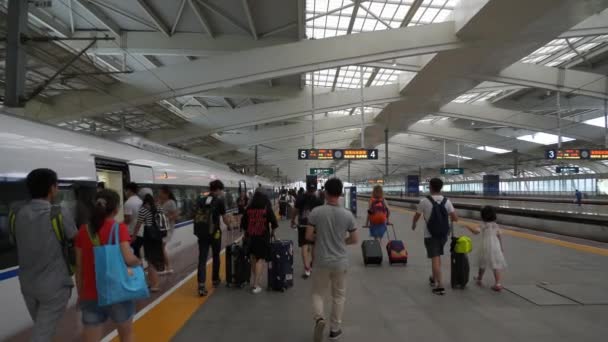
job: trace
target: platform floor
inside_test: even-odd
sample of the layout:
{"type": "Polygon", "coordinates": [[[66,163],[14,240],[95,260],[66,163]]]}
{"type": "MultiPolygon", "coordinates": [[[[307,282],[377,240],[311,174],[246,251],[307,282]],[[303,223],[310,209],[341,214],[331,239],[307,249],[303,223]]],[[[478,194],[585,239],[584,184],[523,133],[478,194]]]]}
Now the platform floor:
{"type": "MultiPolygon", "coordinates": [[[[560,341],[599,341],[608,337],[608,327],[605,323],[608,315],[608,244],[587,244],[583,241],[569,242],[531,232],[505,231],[505,253],[509,266],[503,283],[508,290],[496,294],[487,287],[492,281],[491,277],[485,280],[486,287],[480,289],[471,282],[466,290],[450,290],[442,297],[431,294],[427,279],[430,271],[430,263],[425,257],[422,231],[411,232],[411,212],[395,207],[392,220],[398,229],[399,238],[406,242],[410,255],[408,267],[397,266],[363,267],[360,246],[352,246],[349,251],[351,266],[348,277],[348,287],[342,341],[356,342],[381,341],[509,341],[555,342],[560,341]]],[[[244,290],[222,288],[217,290],[190,318],[172,340],[178,342],[201,341],[311,341],[313,324],[311,316],[310,281],[297,277],[293,288],[284,293],[265,292],[255,296],[244,290]]],[[[296,233],[283,220],[278,236],[296,240],[296,233]]],[[[302,270],[299,253],[296,249],[295,269],[298,277],[302,270]]],[[[471,279],[476,269],[476,251],[470,255],[472,270],[471,279]]],[[[450,275],[447,255],[444,260],[444,279],[450,275]]],[[[478,238],[473,237],[474,246],[478,244],[478,238]]],[[[367,231],[361,230],[363,237],[367,237],[367,231]]]]}
{"type": "Polygon", "coordinates": [[[583,204],[579,206],[575,204],[573,199],[572,203],[553,203],[549,201],[546,202],[513,200],[503,200],[499,199],[495,200],[489,199],[478,199],[458,198],[454,198],[453,203],[479,204],[486,205],[491,205],[501,207],[519,209],[529,209],[552,212],[568,213],[572,213],[590,215],[608,215],[608,205],[602,204],[583,204]]]}

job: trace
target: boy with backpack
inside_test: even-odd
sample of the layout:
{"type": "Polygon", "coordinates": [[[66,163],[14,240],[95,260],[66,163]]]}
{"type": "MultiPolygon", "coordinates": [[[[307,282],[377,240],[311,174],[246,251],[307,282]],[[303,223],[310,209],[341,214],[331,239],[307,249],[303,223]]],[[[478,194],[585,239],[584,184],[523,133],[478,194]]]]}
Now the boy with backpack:
{"type": "Polygon", "coordinates": [[[434,294],[441,295],[445,295],[445,289],[442,284],[441,263],[441,257],[444,253],[444,247],[448,239],[450,231],[450,219],[454,222],[458,222],[458,217],[452,204],[449,199],[440,194],[443,186],[443,181],[437,177],[430,180],[429,185],[431,195],[421,199],[412,223],[412,230],[416,230],[416,225],[421,216],[424,218],[425,228],[424,241],[427,253],[427,257],[432,260],[432,275],[429,280],[434,294]]]}

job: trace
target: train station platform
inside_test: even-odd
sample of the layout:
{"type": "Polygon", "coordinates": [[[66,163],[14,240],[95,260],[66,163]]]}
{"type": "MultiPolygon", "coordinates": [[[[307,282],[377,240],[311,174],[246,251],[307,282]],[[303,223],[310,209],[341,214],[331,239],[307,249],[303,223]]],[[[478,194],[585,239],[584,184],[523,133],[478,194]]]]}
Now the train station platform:
{"type": "MultiPolygon", "coordinates": [[[[505,275],[503,292],[496,293],[489,289],[491,275],[485,281],[486,287],[478,288],[472,280],[477,264],[475,246],[479,244],[478,237],[473,237],[473,251],[471,255],[471,279],[466,290],[448,290],[445,296],[433,296],[428,285],[430,266],[424,251],[422,230],[411,231],[410,226],[412,211],[394,207],[392,218],[400,239],[404,240],[410,253],[408,266],[388,266],[386,260],[381,267],[363,267],[360,246],[349,247],[350,264],[342,342],[411,340],[416,341],[582,341],[598,341],[608,335],[608,326],[603,323],[608,315],[608,244],[518,229],[504,229],[505,254],[509,265],[505,275]]],[[[299,278],[302,271],[299,250],[295,250],[295,286],[284,293],[265,292],[255,296],[246,290],[220,287],[203,299],[196,297],[196,284],[191,277],[167,293],[134,323],[138,340],[147,341],[265,341],[311,341],[313,325],[310,292],[311,281],[299,278]]],[[[296,240],[296,234],[284,220],[278,232],[280,238],[296,240]]],[[[443,259],[444,279],[449,277],[448,255],[443,259]]],[[[457,234],[464,234],[465,229],[456,227],[457,234]]],[[[362,228],[361,236],[366,239],[368,232],[362,228]]]]}

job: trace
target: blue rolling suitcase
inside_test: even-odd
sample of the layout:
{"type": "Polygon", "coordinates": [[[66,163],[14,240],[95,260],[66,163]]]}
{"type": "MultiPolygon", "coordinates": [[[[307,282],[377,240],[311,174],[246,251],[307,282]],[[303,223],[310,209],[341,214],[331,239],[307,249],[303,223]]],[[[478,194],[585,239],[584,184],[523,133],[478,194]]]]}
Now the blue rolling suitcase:
{"type": "Polygon", "coordinates": [[[273,240],[271,243],[271,251],[270,260],[268,264],[268,285],[269,289],[282,292],[293,286],[293,242],[290,240],[273,240]]]}

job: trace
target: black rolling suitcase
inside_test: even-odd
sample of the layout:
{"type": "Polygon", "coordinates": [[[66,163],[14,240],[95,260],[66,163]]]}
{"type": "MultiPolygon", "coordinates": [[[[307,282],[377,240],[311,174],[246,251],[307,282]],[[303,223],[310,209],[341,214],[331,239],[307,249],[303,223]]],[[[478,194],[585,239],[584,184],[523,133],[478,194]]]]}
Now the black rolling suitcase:
{"type": "Polygon", "coordinates": [[[379,241],[375,240],[366,240],[361,244],[364,265],[366,266],[370,264],[381,265],[383,257],[383,252],[379,241]]]}
{"type": "Polygon", "coordinates": [[[451,287],[457,289],[464,289],[469,281],[470,266],[469,264],[468,255],[464,253],[459,253],[455,252],[455,247],[457,238],[452,235],[452,239],[450,251],[451,251],[451,287]]]}
{"type": "Polygon", "coordinates": [[[276,240],[273,238],[271,242],[271,251],[270,260],[268,264],[268,285],[269,289],[282,292],[293,286],[294,281],[293,272],[293,242],[290,240],[276,240]]]}
{"type": "Polygon", "coordinates": [[[226,281],[228,287],[238,287],[243,288],[250,282],[251,270],[250,260],[245,248],[241,245],[235,242],[226,247],[226,261],[225,265],[226,281]]]}

